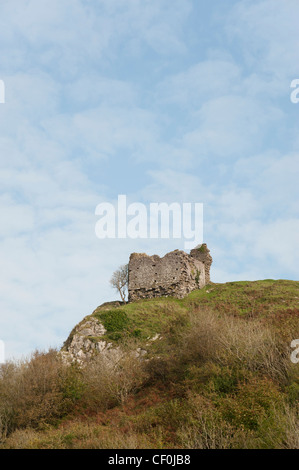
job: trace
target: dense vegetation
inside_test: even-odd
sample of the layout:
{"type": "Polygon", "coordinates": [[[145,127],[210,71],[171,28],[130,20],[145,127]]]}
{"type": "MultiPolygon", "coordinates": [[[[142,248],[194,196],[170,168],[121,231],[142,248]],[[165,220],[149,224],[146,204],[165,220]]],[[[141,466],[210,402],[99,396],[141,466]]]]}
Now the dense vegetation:
{"type": "Polygon", "coordinates": [[[195,291],[183,300],[164,298],[137,302],[109,309],[100,307],[92,314],[105,324],[107,340],[124,349],[123,357],[115,364],[110,364],[99,355],[82,369],[64,365],[56,351],[35,352],[29,360],[3,364],[0,373],[0,432],[2,448],[281,448],[299,448],[299,364],[290,362],[291,341],[299,337],[299,282],[265,280],[265,281],[212,284],[201,290],[195,291]],[[135,353],[138,348],[146,349],[147,353],[141,361],[135,353]]]}

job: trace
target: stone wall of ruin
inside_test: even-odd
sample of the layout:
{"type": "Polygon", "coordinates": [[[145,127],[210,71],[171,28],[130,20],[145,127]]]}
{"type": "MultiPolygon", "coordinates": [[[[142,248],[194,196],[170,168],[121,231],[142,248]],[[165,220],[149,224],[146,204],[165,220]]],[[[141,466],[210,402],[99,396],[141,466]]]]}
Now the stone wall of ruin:
{"type": "Polygon", "coordinates": [[[161,258],[157,255],[149,256],[143,253],[135,253],[131,254],[129,264],[129,301],[134,301],[140,299],[168,296],[173,296],[178,298],[182,298],[192,291],[203,287],[210,279],[210,267],[212,258],[209,255],[209,251],[206,247],[195,249],[189,255],[183,251],[177,250],[170,252],[161,258]]]}

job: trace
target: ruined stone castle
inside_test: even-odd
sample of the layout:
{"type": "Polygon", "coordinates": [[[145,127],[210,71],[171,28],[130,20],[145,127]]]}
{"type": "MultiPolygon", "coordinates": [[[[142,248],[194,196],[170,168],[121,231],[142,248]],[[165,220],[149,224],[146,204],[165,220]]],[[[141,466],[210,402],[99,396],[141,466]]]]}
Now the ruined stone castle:
{"type": "MultiPolygon", "coordinates": [[[[195,289],[201,288],[210,282],[210,268],[212,260],[206,243],[191,250],[190,254],[177,250],[168,253],[162,258],[156,255],[150,256],[138,253],[131,254],[129,262],[129,301],[134,301],[140,299],[168,296],[182,298],[195,289]]],[[[119,345],[114,344],[105,337],[107,330],[98,315],[106,311],[115,310],[120,306],[120,302],[107,302],[98,307],[92,314],[87,316],[74,328],[65,342],[60,352],[61,357],[66,364],[75,362],[81,366],[100,354],[107,364],[111,367],[118,363],[124,352],[119,345]]],[[[142,358],[148,351],[139,347],[134,353],[136,357],[142,358]]],[[[160,335],[156,333],[148,342],[157,340],[160,335]]]]}
{"type": "Polygon", "coordinates": [[[177,250],[168,253],[162,258],[157,255],[149,256],[143,253],[135,253],[131,254],[129,262],[129,280],[128,287],[129,301],[134,301],[140,299],[167,296],[173,296],[178,298],[182,298],[192,291],[203,287],[210,282],[210,267],[212,263],[212,258],[206,244],[203,244],[193,249],[189,255],[183,251],[177,250]]]}

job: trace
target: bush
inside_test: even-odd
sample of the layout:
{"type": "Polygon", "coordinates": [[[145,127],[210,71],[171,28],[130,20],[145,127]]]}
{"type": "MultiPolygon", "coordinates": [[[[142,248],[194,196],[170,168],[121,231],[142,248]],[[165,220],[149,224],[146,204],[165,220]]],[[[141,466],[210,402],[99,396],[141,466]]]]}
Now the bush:
{"type": "Polygon", "coordinates": [[[188,400],[189,408],[192,416],[188,423],[182,426],[178,433],[178,437],[183,448],[192,449],[228,449],[237,447],[243,433],[238,432],[232,425],[224,420],[211,401],[199,395],[191,395],[188,400]]]}
{"type": "Polygon", "coordinates": [[[129,394],[138,389],[145,379],[144,369],[139,359],[130,351],[113,350],[111,355],[99,355],[80,369],[75,365],[65,365],[56,351],[52,350],[47,353],[35,352],[28,360],[6,363],[0,368],[0,441],[15,430],[26,428],[38,429],[50,424],[52,425],[74,409],[75,404],[78,411],[84,409],[104,410],[112,406],[124,403],[129,394]]]}
{"type": "Polygon", "coordinates": [[[82,372],[85,388],[85,392],[83,398],[83,402],[85,407],[105,410],[110,407],[114,406],[118,404],[123,404],[129,394],[137,390],[145,380],[145,374],[144,369],[139,359],[130,352],[121,352],[117,349],[115,353],[111,358],[104,355],[99,355],[85,366],[82,372]]]}
{"type": "Polygon", "coordinates": [[[297,402],[296,408],[291,408],[286,405],[284,415],[286,422],[285,428],[286,430],[285,435],[283,441],[283,449],[299,449],[299,407],[297,402]]]}
{"type": "Polygon", "coordinates": [[[231,423],[242,429],[257,430],[262,422],[266,420],[269,422],[283,406],[284,398],[282,394],[274,383],[269,379],[259,379],[255,377],[251,379],[248,383],[239,384],[237,388],[237,393],[230,397],[223,400],[220,407],[223,417],[231,423]]]}
{"type": "Polygon", "coordinates": [[[79,372],[75,367],[71,367],[64,365],[56,351],[52,350],[47,353],[36,352],[27,360],[16,363],[11,362],[3,365],[0,372],[0,434],[3,437],[15,429],[29,426],[36,428],[43,426],[46,423],[52,423],[69,412],[74,402],[79,399],[82,392],[82,385],[79,372]]]}
{"type": "Polygon", "coordinates": [[[119,309],[114,309],[116,310],[110,310],[101,314],[100,317],[103,322],[103,324],[108,333],[115,332],[119,332],[124,330],[128,328],[129,320],[127,314],[123,311],[119,309]]]}
{"type": "Polygon", "coordinates": [[[251,319],[247,320],[240,318],[225,316],[220,317],[214,312],[201,310],[190,315],[190,327],[187,331],[183,331],[181,337],[181,355],[183,360],[192,363],[198,363],[213,362],[225,366],[236,367],[240,369],[246,369],[253,372],[257,372],[286,383],[290,364],[289,356],[287,349],[282,346],[276,338],[273,332],[260,321],[251,319]]]}

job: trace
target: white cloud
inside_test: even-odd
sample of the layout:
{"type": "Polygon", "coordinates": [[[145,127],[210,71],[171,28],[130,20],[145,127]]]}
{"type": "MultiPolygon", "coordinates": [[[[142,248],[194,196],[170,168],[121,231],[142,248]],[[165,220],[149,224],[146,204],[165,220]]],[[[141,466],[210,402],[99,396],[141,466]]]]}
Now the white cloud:
{"type": "Polygon", "coordinates": [[[176,103],[184,107],[197,107],[203,102],[232,93],[234,90],[239,89],[241,78],[241,71],[237,64],[232,61],[215,58],[216,59],[205,60],[189,67],[189,69],[180,73],[170,77],[163,81],[159,87],[159,97],[161,96],[162,100],[176,103]]]}
{"type": "Polygon", "coordinates": [[[34,223],[34,213],[32,208],[30,205],[22,204],[23,203],[15,204],[12,199],[12,198],[7,195],[2,195],[4,196],[0,196],[0,202],[1,224],[0,237],[6,237],[19,234],[20,235],[25,232],[32,230],[34,223]]]}
{"type": "Polygon", "coordinates": [[[299,5],[297,0],[290,0],[286,2],[283,0],[261,0],[254,2],[248,0],[244,0],[236,4],[228,26],[228,31],[233,41],[240,40],[242,49],[251,67],[255,69],[269,74],[270,80],[273,75],[284,81],[288,76],[294,78],[298,71],[297,62],[299,43],[297,18],[299,13],[299,5]]]}
{"type": "Polygon", "coordinates": [[[240,159],[235,166],[234,177],[235,181],[242,181],[245,186],[252,188],[259,202],[261,210],[264,216],[275,217],[283,213],[285,218],[298,215],[298,206],[297,202],[298,196],[299,158],[298,153],[292,153],[284,155],[280,155],[277,151],[270,152],[245,159],[240,159]]]}
{"type": "Polygon", "coordinates": [[[10,48],[10,53],[3,56],[2,67],[27,70],[31,61],[47,70],[56,71],[56,75],[66,80],[81,75],[83,70],[106,66],[117,59],[120,49],[126,57],[141,57],[147,47],[159,55],[183,53],[186,51],[184,44],[180,37],[182,33],[182,25],[190,12],[190,1],[181,2],[177,0],[170,3],[164,0],[127,0],[125,6],[122,0],[107,1],[101,0],[87,4],[81,0],[29,0],[20,7],[18,0],[10,0],[1,3],[0,36],[3,49],[10,48]]]}
{"type": "Polygon", "coordinates": [[[228,95],[206,102],[201,108],[197,114],[198,118],[198,128],[185,134],[184,139],[185,144],[189,148],[197,149],[201,154],[219,157],[226,157],[243,155],[252,153],[256,147],[261,145],[265,131],[274,123],[279,121],[283,116],[282,112],[272,107],[266,107],[261,103],[245,97],[234,95],[228,95]]]}

